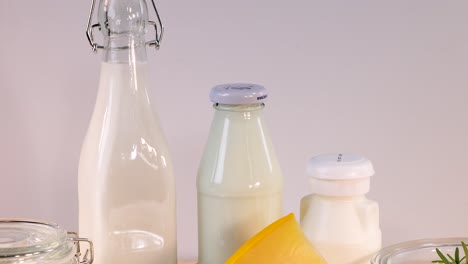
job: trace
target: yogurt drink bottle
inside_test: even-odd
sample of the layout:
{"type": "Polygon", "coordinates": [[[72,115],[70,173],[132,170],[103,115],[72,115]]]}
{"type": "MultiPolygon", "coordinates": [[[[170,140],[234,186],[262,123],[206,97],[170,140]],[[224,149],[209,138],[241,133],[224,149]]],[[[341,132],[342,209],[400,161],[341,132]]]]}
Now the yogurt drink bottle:
{"type": "Polygon", "coordinates": [[[301,226],[306,235],[315,246],[329,264],[369,264],[372,255],[381,248],[381,233],[379,225],[379,208],[377,203],[366,198],[365,194],[370,191],[370,178],[375,173],[370,161],[357,155],[341,154],[319,156],[311,159],[308,165],[309,180],[312,193],[301,200],[301,226]]]}
{"type": "Polygon", "coordinates": [[[175,181],[168,149],[158,120],[151,107],[147,91],[150,88],[146,49],[145,32],[149,24],[147,7],[145,0],[102,0],[99,6],[99,27],[104,34],[103,57],[97,100],[86,137],[82,146],[79,168],[79,231],[81,235],[93,241],[95,250],[95,263],[102,264],[176,264],[175,181]]]}
{"type": "Polygon", "coordinates": [[[264,87],[252,84],[227,84],[214,87],[211,92],[210,98],[214,103],[215,112],[208,140],[200,166],[197,179],[198,201],[199,264],[222,264],[244,243],[251,237],[282,216],[282,187],[283,183],[280,169],[265,123],[262,112],[268,95],[264,87]]]}

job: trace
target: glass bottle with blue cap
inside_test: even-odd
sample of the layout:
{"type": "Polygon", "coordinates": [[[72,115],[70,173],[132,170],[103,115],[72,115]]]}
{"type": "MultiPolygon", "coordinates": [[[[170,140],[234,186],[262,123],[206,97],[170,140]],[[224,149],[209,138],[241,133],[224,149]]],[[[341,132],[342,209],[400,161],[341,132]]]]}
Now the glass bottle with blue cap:
{"type": "Polygon", "coordinates": [[[214,103],[215,113],[208,140],[197,176],[198,202],[199,258],[199,264],[218,264],[223,263],[244,243],[251,237],[282,216],[282,197],[283,181],[280,167],[275,154],[263,116],[264,103],[268,96],[266,89],[261,86],[253,84],[225,84],[214,87],[211,91],[210,98],[214,103]]]}

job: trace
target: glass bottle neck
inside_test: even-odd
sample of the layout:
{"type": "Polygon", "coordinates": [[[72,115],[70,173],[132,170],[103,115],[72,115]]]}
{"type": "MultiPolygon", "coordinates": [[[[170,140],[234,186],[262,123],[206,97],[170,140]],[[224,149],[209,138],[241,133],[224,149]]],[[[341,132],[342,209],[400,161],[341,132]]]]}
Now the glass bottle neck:
{"type": "Polygon", "coordinates": [[[255,123],[260,122],[263,126],[263,113],[264,103],[258,104],[238,105],[214,104],[215,113],[214,118],[216,123],[222,120],[222,123],[228,120],[233,122],[230,126],[235,126],[236,124],[240,124],[243,122],[253,122],[255,123]]]}
{"type": "Polygon", "coordinates": [[[125,100],[122,98],[143,98],[137,102],[149,104],[148,94],[146,90],[149,82],[148,77],[148,68],[145,42],[143,36],[135,34],[117,34],[105,38],[104,54],[102,60],[100,90],[98,97],[107,102],[118,102],[118,105],[125,100]]]}
{"type": "Polygon", "coordinates": [[[124,34],[120,35],[110,36],[105,38],[103,61],[108,63],[129,64],[134,64],[138,62],[147,62],[146,44],[144,35],[124,34]]]}
{"type": "Polygon", "coordinates": [[[245,112],[258,111],[262,110],[265,106],[265,104],[263,103],[254,104],[242,105],[231,105],[215,103],[213,107],[217,110],[221,111],[240,112],[245,112]]]}

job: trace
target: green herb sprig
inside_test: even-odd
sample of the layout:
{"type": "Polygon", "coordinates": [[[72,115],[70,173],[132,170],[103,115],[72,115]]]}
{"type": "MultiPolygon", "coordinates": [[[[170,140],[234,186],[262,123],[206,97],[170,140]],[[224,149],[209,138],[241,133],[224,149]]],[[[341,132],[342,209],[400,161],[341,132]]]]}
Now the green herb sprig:
{"type": "Polygon", "coordinates": [[[462,241],[461,243],[463,248],[464,253],[465,257],[464,255],[461,259],[460,256],[460,251],[458,247],[456,248],[454,257],[449,254],[444,255],[437,247],[436,251],[437,253],[440,258],[440,260],[435,260],[431,262],[434,263],[453,264],[461,264],[463,263],[468,264],[468,258],[467,260],[468,254],[468,248],[466,244],[462,241]]]}

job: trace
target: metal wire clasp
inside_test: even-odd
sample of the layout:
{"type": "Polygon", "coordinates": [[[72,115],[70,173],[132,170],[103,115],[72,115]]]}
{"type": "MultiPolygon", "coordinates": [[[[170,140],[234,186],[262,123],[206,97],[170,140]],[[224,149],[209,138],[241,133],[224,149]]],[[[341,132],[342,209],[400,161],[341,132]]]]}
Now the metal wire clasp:
{"type": "MultiPolygon", "coordinates": [[[[146,44],[151,47],[155,47],[158,50],[160,47],[164,32],[164,26],[163,24],[155,3],[154,0],[151,0],[154,9],[157,17],[157,22],[152,21],[148,21],[148,24],[154,27],[155,31],[155,40],[147,41],[146,44]],[[159,24],[159,29],[158,27],[159,24]]],[[[94,40],[93,32],[95,28],[101,29],[101,24],[93,24],[92,22],[94,14],[96,0],[92,0],[87,26],[86,35],[94,53],[96,53],[98,49],[102,49],[105,47],[102,45],[100,45],[96,42],[94,40]]]]}
{"type": "Polygon", "coordinates": [[[75,256],[78,261],[78,263],[83,264],[92,264],[94,261],[94,250],[92,241],[89,240],[85,238],[79,238],[77,233],[75,232],[68,232],[69,235],[73,236],[69,238],[76,244],[76,251],[75,256]],[[82,255],[80,243],[88,243],[88,248],[85,253],[83,257],[80,256],[82,255]]]}

